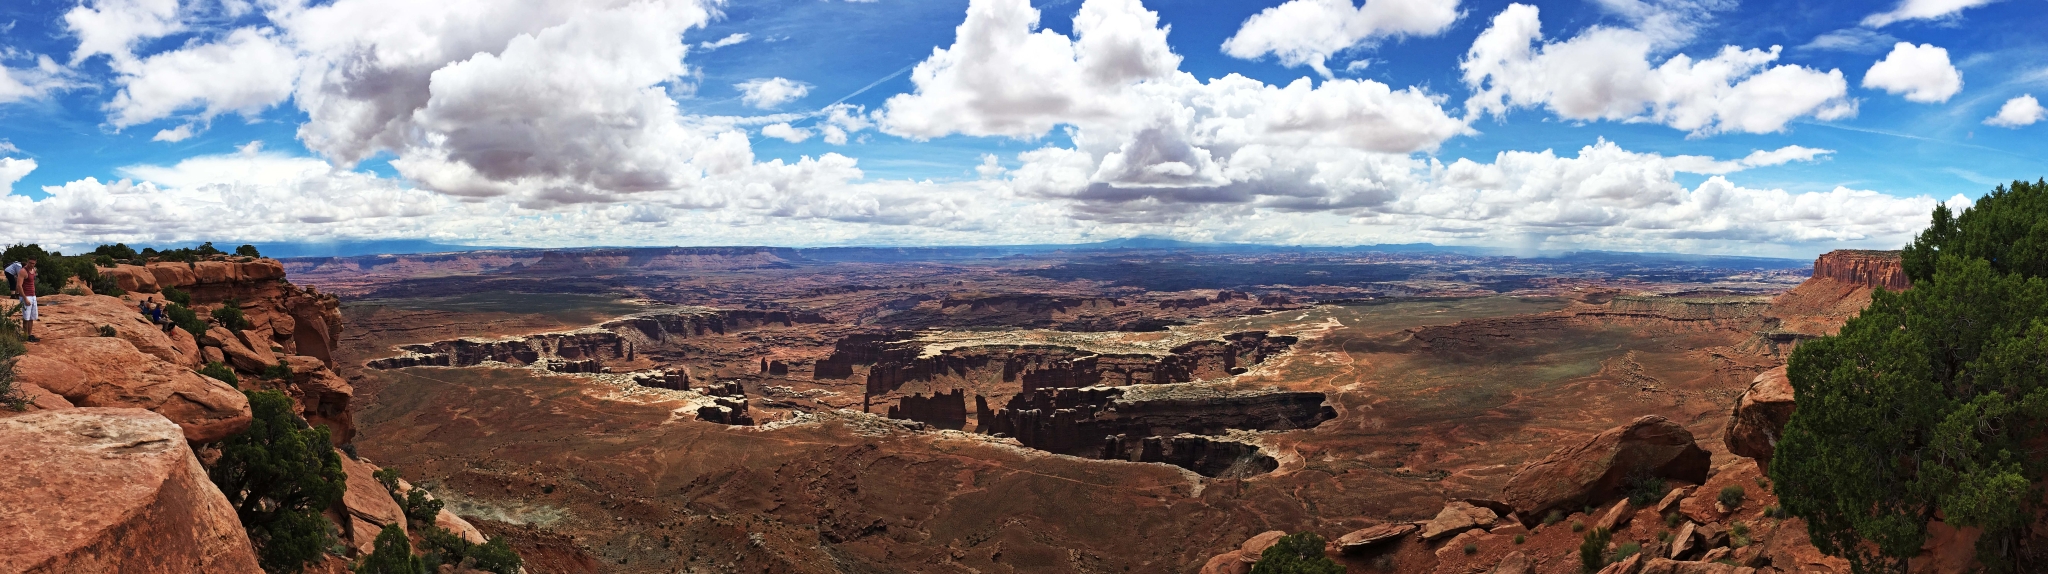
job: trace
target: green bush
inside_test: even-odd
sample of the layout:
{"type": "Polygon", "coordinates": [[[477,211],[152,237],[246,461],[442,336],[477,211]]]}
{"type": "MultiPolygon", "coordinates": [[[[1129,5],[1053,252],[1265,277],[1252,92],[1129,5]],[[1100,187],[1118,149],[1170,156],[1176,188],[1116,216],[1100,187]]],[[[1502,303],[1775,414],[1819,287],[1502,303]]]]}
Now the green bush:
{"type": "Polygon", "coordinates": [[[1624,482],[1624,486],[1627,498],[1632,506],[1640,507],[1650,505],[1660,501],[1667,492],[1667,483],[1663,478],[1644,472],[1636,472],[1627,476],[1624,482]]]}
{"type": "Polygon", "coordinates": [[[256,247],[247,243],[236,248],[234,252],[237,256],[256,257],[261,257],[261,256],[256,247]]]}
{"type": "Polygon", "coordinates": [[[428,498],[427,494],[423,489],[415,488],[408,492],[402,503],[403,513],[412,523],[433,525],[437,515],[445,504],[440,500],[428,498]]]}
{"type": "Polygon", "coordinates": [[[112,245],[99,245],[91,252],[97,256],[103,256],[110,259],[123,261],[136,259],[138,254],[135,250],[123,243],[117,243],[112,245]]]}
{"type": "Polygon", "coordinates": [[[1581,522],[1576,520],[1571,523],[1571,531],[1575,533],[1585,531],[1585,525],[1581,522]]]}
{"type": "Polygon", "coordinates": [[[117,337],[118,335],[116,328],[110,325],[99,325],[96,330],[99,336],[104,337],[117,337]]]}
{"type": "Polygon", "coordinates": [[[1252,574],[1342,574],[1345,569],[1324,555],[1325,539],[1312,532],[1301,532],[1282,537],[1275,545],[1264,551],[1251,570],[1252,574]]]}
{"type": "Polygon", "coordinates": [[[297,572],[318,558],[334,543],[330,522],[320,513],[338,502],[346,490],[346,477],[326,426],[313,427],[295,415],[290,397],[275,391],[245,392],[253,415],[248,430],[225,439],[220,446],[220,456],[208,473],[233,507],[257,548],[260,563],[267,572],[297,572]]]}
{"type": "Polygon", "coordinates": [[[266,367],[262,374],[264,378],[276,380],[289,380],[294,374],[289,366],[284,360],[280,359],[278,363],[266,367]]]}
{"type": "Polygon", "coordinates": [[[1526,535],[1517,534],[1513,539],[1513,544],[1520,545],[1526,542],[1526,535]]]}
{"type": "Polygon", "coordinates": [[[231,368],[220,362],[216,361],[208,363],[197,370],[199,374],[217,379],[227,383],[232,386],[238,385],[238,378],[231,368]]]}
{"type": "Polygon", "coordinates": [[[120,288],[117,281],[111,276],[105,275],[100,275],[91,281],[90,286],[95,294],[118,297],[126,294],[126,291],[120,288]]]}
{"type": "Polygon", "coordinates": [[[1730,540],[1729,545],[1733,548],[1741,548],[1750,544],[1749,531],[1747,525],[1741,522],[1735,522],[1731,524],[1730,533],[1730,540]]]}
{"type": "Polygon", "coordinates": [[[166,307],[166,316],[179,328],[188,332],[196,339],[204,335],[209,328],[208,323],[198,317],[196,313],[186,306],[174,302],[166,307]]]}
{"type": "Polygon", "coordinates": [[[1560,510],[1552,510],[1542,519],[1541,524],[1545,526],[1550,526],[1562,521],[1565,517],[1564,513],[1560,510]]]}
{"type": "Polygon", "coordinates": [[[0,407],[19,412],[25,411],[30,402],[16,384],[14,368],[17,358],[24,353],[26,349],[19,332],[19,323],[9,315],[0,316],[0,407]]]}
{"type": "Polygon", "coordinates": [[[161,295],[167,300],[178,305],[188,307],[192,305],[191,297],[189,293],[172,287],[166,287],[161,290],[161,295]]]}
{"type": "Polygon", "coordinates": [[[1720,490],[1717,496],[1717,502],[1731,510],[1740,507],[1746,496],[1746,491],[1741,485],[1729,485],[1720,490]]]}
{"type": "Polygon", "coordinates": [[[1613,555],[1606,560],[1606,564],[1611,564],[1621,561],[1641,552],[1641,545],[1636,542],[1628,542],[1618,546],[1613,555]]]}
{"type": "Polygon", "coordinates": [[[216,322],[231,331],[237,332],[248,329],[253,326],[246,318],[237,300],[229,299],[223,303],[221,307],[214,309],[210,314],[216,322]]]}
{"type": "Polygon", "coordinates": [[[1905,248],[1902,261],[1912,288],[1901,292],[1874,291],[1870,305],[1833,335],[1804,342],[1791,355],[1787,371],[1798,406],[1782,433],[1769,473],[1783,513],[1805,519],[1813,542],[1821,552],[1846,558],[1858,572],[1899,571],[1926,543],[1928,517],[1942,515],[1949,525],[1981,528],[1976,557],[1990,573],[2020,570],[2022,554],[2039,548],[2026,542],[2031,521],[2046,510],[2033,486],[2048,478],[2048,469],[2031,447],[2048,429],[2048,344],[2048,222],[2048,180],[2000,186],[1957,216],[1942,204],[1933,209],[1930,225],[1905,248]]]}
{"type": "Polygon", "coordinates": [[[358,574],[426,574],[425,566],[420,558],[413,556],[410,543],[404,531],[398,525],[387,525],[380,531],[373,544],[373,551],[359,559],[353,570],[358,574]]]}
{"type": "MultiPolygon", "coordinates": [[[[519,571],[524,562],[502,537],[488,539],[485,544],[470,547],[468,557],[473,568],[497,574],[512,574],[519,571]]],[[[1322,558],[1323,563],[1337,569],[1309,570],[1300,570],[1301,572],[1332,573],[1340,573],[1342,569],[1326,558],[1322,558]]]]}
{"type": "Polygon", "coordinates": [[[1676,512],[1666,513],[1663,519],[1668,529],[1669,528],[1676,528],[1683,520],[1683,516],[1676,512]]]}
{"type": "Polygon", "coordinates": [[[1589,573],[1597,572],[1606,565],[1607,547],[1611,541],[1611,532],[1605,528],[1595,528],[1585,534],[1579,549],[1579,554],[1583,570],[1589,573]]]}

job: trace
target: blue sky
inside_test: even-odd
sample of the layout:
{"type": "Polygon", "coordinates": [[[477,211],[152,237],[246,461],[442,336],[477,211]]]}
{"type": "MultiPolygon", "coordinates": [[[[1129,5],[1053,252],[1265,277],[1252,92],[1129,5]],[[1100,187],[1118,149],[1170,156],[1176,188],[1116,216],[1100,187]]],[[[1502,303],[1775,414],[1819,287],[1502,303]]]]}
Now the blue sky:
{"type": "Polygon", "coordinates": [[[1511,2],[1440,0],[1197,0],[941,1],[453,0],[426,6],[392,0],[17,0],[0,7],[0,181],[10,208],[36,222],[0,231],[0,240],[51,243],[417,239],[485,245],[760,244],[976,244],[1090,241],[1138,235],[1287,244],[1443,243],[1553,250],[1587,248],[1802,256],[1839,247],[1895,247],[1921,226],[1935,201],[1963,206],[1999,181],[2048,176],[2048,125],[2035,95],[2048,98],[2048,42],[2037,33],[2048,7],[2043,0],[1908,0],[1895,4],[1710,0],[1511,2]]]}

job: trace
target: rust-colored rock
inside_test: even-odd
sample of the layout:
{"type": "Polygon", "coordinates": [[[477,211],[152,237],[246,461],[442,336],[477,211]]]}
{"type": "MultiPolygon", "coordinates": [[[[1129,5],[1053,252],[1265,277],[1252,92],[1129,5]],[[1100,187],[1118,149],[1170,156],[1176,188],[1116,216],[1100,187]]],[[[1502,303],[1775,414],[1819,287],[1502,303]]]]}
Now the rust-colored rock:
{"type": "Polygon", "coordinates": [[[1697,445],[1691,433],[1682,426],[1661,416],[1649,415],[1600,433],[1581,445],[1561,449],[1516,471],[1504,489],[1503,498],[1523,517],[1540,517],[1553,508],[1573,507],[1614,499],[1631,473],[1644,472],[1661,477],[1696,483],[1704,481],[1711,460],[1709,454],[1697,445]]]}
{"type": "Polygon", "coordinates": [[[1345,534],[1336,540],[1337,545],[1344,553],[1359,553],[1413,532],[1419,527],[1413,523],[1389,523],[1377,525],[1345,534]]]}
{"type": "Polygon", "coordinates": [[[1264,551],[1278,542],[1287,533],[1280,531],[1269,531],[1254,536],[1242,544],[1238,549],[1215,556],[1205,563],[1200,574],[1247,574],[1264,551]]]}
{"type": "Polygon", "coordinates": [[[1697,548],[1697,523],[1688,521],[1674,534],[1670,544],[1669,557],[1676,558],[1683,556],[1697,548]]]}
{"type": "Polygon", "coordinates": [[[340,524],[344,542],[359,551],[367,553],[373,549],[375,538],[383,527],[396,524],[403,530],[406,526],[403,511],[383,484],[376,481],[374,474],[379,470],[375,465],[349,457],[344,453],[337,452],[347,476],[347,489],[341,504],[343,516],[350,524],[340,524]]]}
{"type": "Polygon", "coordinates": [[[1651,560],[1643,565],[1638,574],[1752,574],[1757,571],[1754,568],[1704,561],[1677,561],[1661,558],[1651,560]]]}
{"type": "Polygon", "coordinates": [[[1654,506],[1657,515],[1662,516],[1678,511],[1680,505],[1686,497],[1696,490],[1694,486],[1681,486],[1674,488],[1654,506]]]}
{"type": "Polygon", "coordinates": [[[1522,552],[1516,551],[1507,555],[1488,572],[1488,574],[1535,574],[1535,562],[1522,552]]]}
{"type": "Polygon", "coordinates": [[[1883,288],[1895,291],[1903,291],[1911,286],[1904,271],[1900,251],[1837,250],[1822,255],[1815,261],[1814,276],[1828,278],[1847,283],[1883,288]]]}
{"type": "Polygon", "coordinates": [[[130,292],[147,293],[155,293],[160,291],[155,274],[146,268],[141,266],[123,264],[110,268],[99,268],[100,275],[111,278],[121,290],[130,292]]]}
{"type": "Polygon", "coordinates": [[[1598,574],[1638,574],[1643,567],[1644,557],[1640,552],[1622,560],[1609,565],[1599,571],[1598,574]]]}
{"type": "Polygon", "coordinates": [[[1759,375],[1739,398],[1724,432],[1725,443],[1730,453],[1755,459],[1762,468],[1767,469],[1775,449],[1776,443],[1794,410],[1794,391],[1787,376],[1785,367],[1779,367],[1759,375]]]}
{"type": "Polygon", "coordinates": [[[202,343],[212,347],[218,347],[231,365],[238,370],[251,373],[260,373],[267,367],[276,363],[276,358],[269,348],[252,349],[230,330],[216,325],[209,329],[201,339],[202,343]]]}
{"type": "Polygon", "coordinates": [[[0,419],[0,481],[0,549],[0,571],[60,574],[89,573],[260,573],[254,551],[233,510],[189,449],[180,428],[160,415],[138,409],[83,408],[33,413],[0,419]]]}
{"type": "Polygon", "coordinates": [[[1598,528],[1604,528],[1612,531],[1626,524],[1634,514],[1634,509],[1631,505],[1629,500],[1623,499],[1615,502],[1608,510],[1601,514],[1601,518],[1594,524],[1598,528]]]}
{"type": "Polygon", "coordinates": [[[449,531],[474,544],[482,544],[487,542],[486,537],[474,526],[466,520],[443,508],[435,517],[435,525],[449,531]]]}
{"type": "Polygon", "coordinates": [[[135,305],[118,298],[101,295],[69,296],[64,294],[39,297],[41,318],[36,325],[37,334],[45,339],[99,337],[101,326],[114,327],[117,337],[129,342],[139,350],[178,365],[195,366],[187,363],[188,357],[179,346],[175,338],[147,320],[135,305]]]}
{"type": "Polygon", "coordinates": [[[1464,501],[1454,501],[1447,504],[1430,522],[1423,526],[1421,535],[1424,540],[1431,541],[1454,535],[1469,529],[1491,526],[1498,517],[1494,510],[1476,506],[1464,501]]]}
{"type": "Polygon", "coordinates": [[[194,442],[214,442],[247,428],[252,416],[245,396],[228,385],[140,351],[125,339],[105,337],[54,339],[28,345],[28,352],[16,362],[16,380],[54,392],[79,407],[136,407],[156,412],[183,427],[186,438],[194,442]]]}

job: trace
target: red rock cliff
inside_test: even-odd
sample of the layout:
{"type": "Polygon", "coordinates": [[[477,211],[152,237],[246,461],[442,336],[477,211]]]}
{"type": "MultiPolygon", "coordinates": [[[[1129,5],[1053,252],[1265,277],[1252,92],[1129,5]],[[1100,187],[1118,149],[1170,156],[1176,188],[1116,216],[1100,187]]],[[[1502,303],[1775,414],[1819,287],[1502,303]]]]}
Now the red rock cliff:
{"type": "Polygon", "coordinates": [[[1814,277],[1823,277],[1850,284],[1884,288],[1896,291],[1906,290],[1909,286],[1909,281],[1904,271],[1900,251],[1837,250],[1821,255],[1815,262],[1814,277]]]}
{"type": "Polygon", "coordinates": [[[157,414],[139,409],[80,408],[28,413],[0,419],[0,491],[0,567],[0,571],[38,573],[260,573],[252,547],[230,503],[212,483],[184,439],[179,426],[157,414]]]}

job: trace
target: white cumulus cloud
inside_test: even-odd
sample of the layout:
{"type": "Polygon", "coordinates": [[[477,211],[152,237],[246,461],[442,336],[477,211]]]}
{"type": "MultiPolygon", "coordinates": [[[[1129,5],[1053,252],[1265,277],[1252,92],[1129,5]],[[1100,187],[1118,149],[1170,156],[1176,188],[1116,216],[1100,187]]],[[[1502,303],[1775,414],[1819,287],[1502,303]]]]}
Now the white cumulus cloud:
{"type": "Polygon", "coordinates": [[[1915,45],[1909,42],[1898,42],[1885,58],[1877,62],[1866,72],[1862,85],[1867,88],[1881,89],[1892,94],[1904,94],[1906,100],[1923,103],[1945,102],[1963,88],[1962,73],[1951,64],[1947,49],[1927,44],[1915,45]]]}
{"type": "Polygon", "coordinates": [[[800,143],[812,137],[813,133],[808,129],[792,127],[789,123],[776,123],[764,127],[760,130],[763,136],[785,140],[790,143],[800,143]]]}
{"type": "Polygon", "coordinates": [[[11,193],[13,184],[19,181],[37,168],[37,164],[33,159],[21,158],[0,158],[0,195],[11,193]]]}
{"type": "Polygon", "coordinates": [[[1638,30],[1595,26],[1566,41],[1544,42],[1537,7],[1515,3],[1494,17],[1489,27],[1479,35],[1461,63],[1464,82],[1475,92],[1466,102],[1468,118],[1483,114],[1501,115],[1514,108],[1545,107],[1564,119],[1655,122],[1703,136],[1723,132],[1769,133],[1779,131],[1793,119],[1809,115],[1826,121],[1855,114],[1854,101],[1847,99],[1847,83],[1839,70],[1822,71],[1795,65],[1769,65],[1779,58],[1780,47],[1763,50],[1727,46],[1711,58],[1697,60],[1681,53],[1653,66],[1649,56],[1660,37],[1638,30]]]}
{"type": "Polygon", "coordinates": [[[1353,6],[1353,0],[1290,0],[1251,16],[1221,47],[1225,53],[1238,58],[1254,59],[1271,54],[1287,66],[1310,66],[1326,78],[1332,75],[1325,62],[1335,53],[1390,37],[1435,35],[1449,27],[1459,17],[1458,0],[1365,0],[1363,5],[1353,6]]]}
{"type": "Polygon", "coordinates": [[[2004,103],[1996,114],[1984,120],[1983,124],[2001,127],[2016,128],[2036,123],[2048,116],[2048,110],[2043,107],[2036,98],[2029,94],[2010,99],[2004,103]]]}
{"type": "Polygon", "coordinates": [[[749,106],[759,109],[772,109],[804,97],[809,93],[811,87],[807,84],[779,77],[750,79],[733,86],[742,92],[742,102],[749,106]]]}
{"type": "Polygon", "coordinates": [[[179,0],[92,0],[82,2],[65,13],[63,19],[67,27],[78,40],[79,45],[71,57],[71,64],[75,65],[95,55],[109,55],[117,69],[133,61],[133,49],[137,43],[175,33],[185,29],[179,17],[179,0]]]}
{"type": "Polygon", "coordinates": [[[1906,20],[1940,19],[1956,14],[1966,9],[1992,3],[1999,0],[1901,0],[1893,10],[1870,15],[1862,21],[1863,26],[1880,27],[1906,20]]]}
{"type": "MultiPolygon", "coordinates": [[[[196,108],[201,122],[230,111],[251,117],[291,96],[299,63],[295,52],[273,36],[274,32],[266,28],[239,28],[218,41],[152,55],[126,67],[119,81],[123,88],[108,105],[110,122],[118,129],[169,117],[181,110],[196,108]]],[[[188,138],[191,133],[189,125],[179,127],[188,138]]]]}

